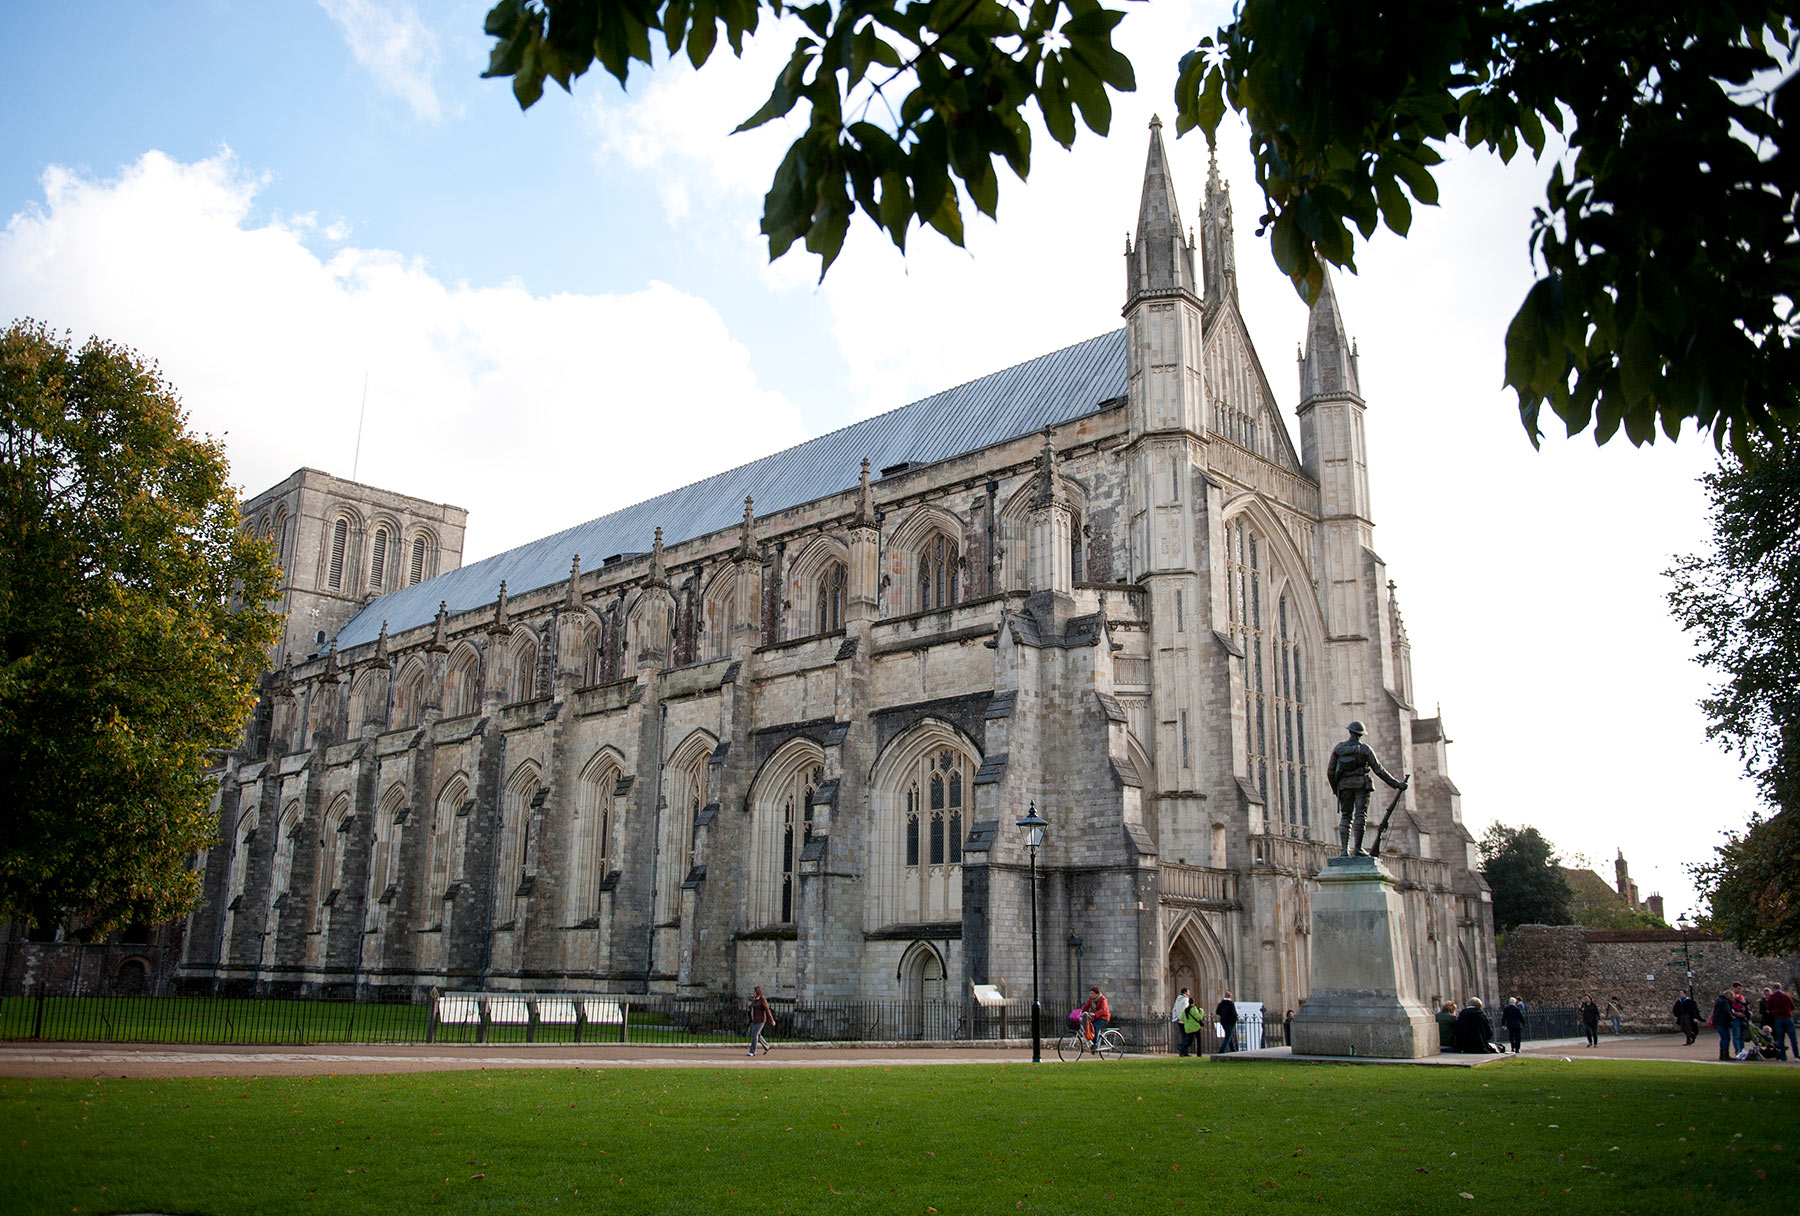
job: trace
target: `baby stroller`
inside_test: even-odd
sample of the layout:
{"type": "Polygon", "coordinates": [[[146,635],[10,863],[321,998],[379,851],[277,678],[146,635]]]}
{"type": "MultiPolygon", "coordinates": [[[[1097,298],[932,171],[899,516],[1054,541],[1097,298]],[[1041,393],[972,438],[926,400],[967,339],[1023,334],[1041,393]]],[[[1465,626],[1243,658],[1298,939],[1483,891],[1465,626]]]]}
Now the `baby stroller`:
{"type": "Polygon", "coordinates": [[[1753,1021],[1746,1020],[1744,1028],[1744,1048],[1737,1058],[1741,1060],[1760,1059],[1777,1059],[1779,1052],[1770,1027],[1758,1027],[1753,1021]]]}

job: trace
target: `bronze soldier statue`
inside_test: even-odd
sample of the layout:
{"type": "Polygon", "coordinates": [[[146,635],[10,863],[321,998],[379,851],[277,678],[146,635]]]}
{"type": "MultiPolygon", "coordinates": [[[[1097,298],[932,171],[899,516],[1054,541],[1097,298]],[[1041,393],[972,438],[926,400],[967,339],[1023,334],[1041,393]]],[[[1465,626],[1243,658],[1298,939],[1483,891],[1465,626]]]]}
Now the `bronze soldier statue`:
{"type": "Polygon", "coordinates": [[[1372,788],[1371,771],[1395,790],[1404,789],[1410,778],[1395,778],[1382,767],[1372,750],[1360,741],[1365,728],[1359,720],[1347,725],[1350,738],[1335,747],[1328,766],[1328,782],[1338,798],[1340,813],[1340,839],[1343,856],[1361,856],[1369,798],[1372,788]]]}

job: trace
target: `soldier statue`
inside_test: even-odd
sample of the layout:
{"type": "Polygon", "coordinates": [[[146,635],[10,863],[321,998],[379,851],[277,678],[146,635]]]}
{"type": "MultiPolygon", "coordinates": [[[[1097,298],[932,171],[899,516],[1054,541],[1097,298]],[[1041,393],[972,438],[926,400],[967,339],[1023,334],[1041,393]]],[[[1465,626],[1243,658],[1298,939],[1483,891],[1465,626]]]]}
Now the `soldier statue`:
{"type": "Polygon", "coordinates": [[[1346,728],[1350,737],[1335,747],[1328,766],[1328,783],[1338,798],[1340,813],[1340,837],[1342,854],[1346,856],[1362,856],[1366,817],[1372,785],[1371,771],[1395,790],[1404,789],[1410,778],[1395,778],[1384,769],[1371,749],[1360,740],[1365,731],[1361,721],[1352,721],[1346,728]]]}

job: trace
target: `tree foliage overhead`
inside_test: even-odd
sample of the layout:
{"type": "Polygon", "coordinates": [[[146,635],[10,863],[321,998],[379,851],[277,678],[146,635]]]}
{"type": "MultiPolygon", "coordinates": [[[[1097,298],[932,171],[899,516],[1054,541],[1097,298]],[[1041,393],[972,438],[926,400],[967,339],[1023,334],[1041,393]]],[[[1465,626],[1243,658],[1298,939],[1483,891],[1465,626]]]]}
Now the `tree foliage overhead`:
{"type": "Polygon", "coordinates": [[[179,401],[158,373],[131,352],[95,338],[78,350],[40,325],[25,320],[0,331],[0,918],[80,921],[87,933],[166,919],[193,906],[201,893],[188,856],[212,843],[211,784],[202,773],[205,752],[231,745],[253,705],[255,684],[278,633],[278,618],[266,608],[278,581],[270,548],[243,532],[221,445],[188,433],[179,401]]]}
{"type": "Polygon", "coordinates": [[[1553,846],[1533,827],[1513,828],[1496,822],[1484,835],[1478,845],[1483,859],[1482,872],[1491,889],[1496,930],[1504,933],[1521,924],[1565,925],[1573,922],[1573,895],[1560,867],[1553,846]]]}
{"type": "MultiPolygon", "coordinates": [[[[1327,262],[1353,269],[1355,243],[1382,224],[1404,236],[1416,206],[1437,204],[1435,169],[1454,145],[1557,159],[1530,241],[1539,276],[1506,333],[1506,374],[1534,442],[1546,405],[1570,430],[1645,444],[1691,420],[1740,452],[1753,437],[1800,430],[1800,364],[1792,302],[1800,296],[1800,158],[1791,144],[1800,95],[1790,84],[1800,28],[1788,5],[1750,0],[1400,0],[1240,0],[1234,21],[1183,56],[1175,99],[1180,131],[1200,128],[1213,140],[1228,108],[1248,122],[1274,259],[1310,303],[1327,262]]],[[[801,240],[828,271],[858,210],[902,247],[914,222],[962,244],[961,196],[995,216],[1002,162],[1023,180],[1029,172],[1033,112],[1057,144],[1072,146],[1080,121],[1101,136],[1111,127],[1111,93],[1134,89],[1134,67],[1112,42],[1125,13],[1083,0],[567,0],[500,0],[487,15],[491,77],[508,77],[521,107],[536,103],[548,78],[568,90],[596,61],[624,85],[632,66],[683,53],[700,68],[723,40],[738,55],[764,15],[795,14],[805,27],[767,102],[738,128],[756,127],[807,103],[807,124],[777,168],[761,221],[773,259],[801,240]]]]}
{"type": "Polygon", "coordinates": [[[1590,426],[1601,443],[1622,430],[1634,445],[1676,435],[1686,418],[1742,452],[1754,437],[1800,427],[1800,360],[1793,307],[1800,294],[1800,151],[1792,143],[1800,105],[1791,70],[1800,47],[1800,18],[1789,4],[1751,0],[1550,0],[1518,4],[1439,0],[1241,0],[1235,20],[1185,58],[1177,91],[1180,130],[1201,127],[1212,139],[1228,107],[1248,122],[1275,260],[1311,300],[1319,289],[1323,262],[1353,267],[1354,229],[1368,239],[1380,223],[1405,236],[1414,205],[1438,202],[1433,170],[1448,147],[1488,148],[1509,161],[1521,148],[1556,161],[1532,229],[1531,250],[1540,275],[1508,327],[1506,377],[1535,440],[1545,405],[1575,434],[1590,426]]]}
{"type": "Polygon", "coordinates": [[[1800,843],[1800,527],[1800,441],[1776,447],[1757,443],[1747,455],[1727,454],[1705,480],[1712,522],[1711,551],[1681,558],[1671,572],[1670,607],[1695,640],[1700,661],[1724,677],[1701,703],[1709,720],[1707,733],[1737,754],[1773,814],[1754,820],[1745,834],[1730,836],[1712,860],[1692,868],[1717,928],[1740,945],[1766,953],[1800,949],[1800,895],[1800,843]]]}

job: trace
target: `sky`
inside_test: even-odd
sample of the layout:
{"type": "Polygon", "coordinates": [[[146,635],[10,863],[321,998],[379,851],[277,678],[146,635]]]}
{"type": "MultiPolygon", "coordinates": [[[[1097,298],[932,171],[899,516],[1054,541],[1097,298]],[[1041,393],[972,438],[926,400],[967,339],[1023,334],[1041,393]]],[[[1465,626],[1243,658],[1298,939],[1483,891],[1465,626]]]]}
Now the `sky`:
{"type": "MultiPolygon", "coordinates": [[[[702,72],[667,64],[620,87],[598,70],[521,114],[505,81],[486,81],[482,3],[399,0],[163,0],[135,5],[69,0],[8,12],[8,65],[0,90],[0,322],[29,315],[80,340],[97,333],[155,358],[201,430],[224,439],[240,489],[254,495],[304,465],[470,510],[464,560],[475,560],[939,390],[1117,327],[1151,115],[1161,113],[1184,221],[1197,224],[1208,151],[1198,134],[1174,140],[1172,89],[1179,54],[1230,16],[1225,4],[1131,5],[1117,41],[1137,65],[1138,92],[1116,99],[1110,138],[1084,132],[1067,153],[1038,131],[1028,186],[1003,171],[998,223],[969,215],[967,249],[916,232],[905,256],[864,223],[826,279],[799,248],[772,265],[757,230],[763,194],[795,127],[729,134],[764,98],[794,42],[791,29],[765,25],[738,61],[722,49],[702,72]]],[[[1420,713],[1443,712],[1468,827],[1529,824],[1609,878],[1621,848],[1642,893],[1662,892],[1670,918],[1697,905],[1684,864],[1702,859],[1758,805],[1735,760],[1707,740],[1699,701],[1713,680],[1665,609],[1673,557],[1705,548],[1708,440],[1692,434],[1644,449],[1552,434],[1534,451],[1502,382],[1504,328],[1532,280],[1528,225],[1548,167],[1464,153],[1440,172],[1441,206],[1418,209],[1407,240],[1379,232],[1336,283],[1343,319],[1360,346],[1376,536],[1406,616],[1420,713]]],[[[1254,232],[1261,207],[1243,130],[1226,125],[1218,158],[1233,191],[1242,308],[1291,433],[1306,312],[1254,232]]]]}

